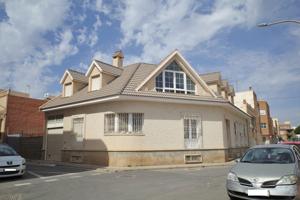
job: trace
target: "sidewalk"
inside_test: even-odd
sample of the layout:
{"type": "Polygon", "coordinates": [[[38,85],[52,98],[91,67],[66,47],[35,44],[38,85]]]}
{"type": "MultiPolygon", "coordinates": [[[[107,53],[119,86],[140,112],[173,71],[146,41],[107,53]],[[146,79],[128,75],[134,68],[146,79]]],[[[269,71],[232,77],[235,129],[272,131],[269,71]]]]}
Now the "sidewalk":
{"type": "Polygon", "coordinates": [[[192,164],[174,165],[164,165],[146,166],[142,166],[124,167],[104,167],[112,171],[126,171],[139,170],[143,170],[162,169],[168,169],[193,168],[202,168],[209,167],[228,166],[233,166],[235,163],[235,161],[229,161],[231,162],[219,163],[210,163],[192,164]]]}
{"type": "Polygon", "coordinates": [[[231,166],[235,164],[235,161],[233,161],[222,163],[210,163],[192,164],[172,165],[164,165],[146,166],[142,166],[122,167],[111,167],[94,165],[86,164],[73,163],[61,162],[52,161],[38,160],[28,160],[27,163],[31,165],[46,166],[48,167],[63,166],[77,167],[86,168],[92,169],[98,171],[107,171],[114,172],[123,171],[144,170],[163,169],[167,169],[188,168],[203,168],[208,167],[227,166],[231,166]]]}

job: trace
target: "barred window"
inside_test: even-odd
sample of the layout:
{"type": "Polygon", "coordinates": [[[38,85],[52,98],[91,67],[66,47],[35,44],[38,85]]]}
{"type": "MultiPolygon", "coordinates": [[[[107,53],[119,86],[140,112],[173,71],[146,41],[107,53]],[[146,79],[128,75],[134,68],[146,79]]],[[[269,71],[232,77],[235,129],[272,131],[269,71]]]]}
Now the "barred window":
{"type": "Polygon", "coordinates": [[[119,113],[118,116],[119,128],[119,132],[128,132],[128,122],[129,120],[128,113],[119,113]]]}
{"type": "Polygon", "coordinates": [[[144,121],[144,114],[142,113],[116,113],[118,114],[112,113],[108,113],[110,114],[105,114],[105,121],[104,125],[105,125],[104,129],[105,133],[142,133],[143,129],[144,121]]]}
{"type": "Polygon", "coordinates": [[[133,113],[132,116],[132,132],[137,133],[142,132],[143,125],[144,119],[144,114],[142,113],[133,113]]]}
{"type": "Polygon", "coordinates": [[[115,130],[115,114],[105,114],[105,132],[107,133],[116,131],[115,130]]]}
{"type": "Polygon", "coordinates": [[[77,141],[81,141],[83,140],[84,124],[83,126],[84,120],[84,118],[74,118],[73,121],[73,132],[76,137],[77,141]]]}

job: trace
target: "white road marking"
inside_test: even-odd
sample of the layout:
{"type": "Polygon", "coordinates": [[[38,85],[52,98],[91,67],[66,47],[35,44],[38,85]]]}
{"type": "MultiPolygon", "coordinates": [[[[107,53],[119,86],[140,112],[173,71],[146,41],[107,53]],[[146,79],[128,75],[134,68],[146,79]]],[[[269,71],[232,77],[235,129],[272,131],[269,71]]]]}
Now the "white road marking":
{"type": "Polygon", "coordinates": [[[83,176],[72,176],[68,178],[72,179],[75,178],[79,178],[83,176]]]}
{"type": "Polygon", "coordinates": [[[38,178],[41,178],[42,176],[36,173],[31,171],[28,171],[26,172],[38,178]]]}
{"type": "Polygon", "coordinates": [[[31,183],[28,182],[24,183],[14,184],[14,186],[19,187],[17,186],[22,186],[31,185],[31,183]]]}
{"type": "Polygon", "coordinates": [[[92,173],[94,174],[90,174],[93,176],[102,175],[104,173],[92,173]]]}
{"type": "Polygon", "coordinates": [[[60,180],[58,179],[49,179],[45,180],[45,182],[54,182],[60,180]]]}
{"type": "Polygon", "coordinates": [[[50,176],[46,177],[41,177],[41,179],[45,179],[54,178],[68,176],[75,175],[79,173],[66,173],[68,174],[63,174],[50,176]]]}

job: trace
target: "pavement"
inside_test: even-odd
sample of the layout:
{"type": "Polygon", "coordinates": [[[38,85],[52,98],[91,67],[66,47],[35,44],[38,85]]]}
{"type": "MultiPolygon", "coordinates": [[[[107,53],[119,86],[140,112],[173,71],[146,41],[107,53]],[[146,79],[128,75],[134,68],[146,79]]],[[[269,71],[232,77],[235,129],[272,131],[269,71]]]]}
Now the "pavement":
{"type": "Polygon", "coordinates": [[[28,162],[27,173],[21,178],[0,179],[0,200],[33,200],[37,199],[46,200],[67,200],[65,199],[79,200],[86,199],[91,200],[95,199],[124,200],[138,200],[142,199],[149,200],[180,200],[184,199],[191,200],[197,199],[206,200],[220,200],[224,199],[228,200],[225,187],[225,180],[232,163],[226,163],[223,165],[197,165],[173,166],[157,166],[145,167],[109,169],[96,166],[89,166],[73,164],[69,165],[65,165],[61,163],[28,162]]]}

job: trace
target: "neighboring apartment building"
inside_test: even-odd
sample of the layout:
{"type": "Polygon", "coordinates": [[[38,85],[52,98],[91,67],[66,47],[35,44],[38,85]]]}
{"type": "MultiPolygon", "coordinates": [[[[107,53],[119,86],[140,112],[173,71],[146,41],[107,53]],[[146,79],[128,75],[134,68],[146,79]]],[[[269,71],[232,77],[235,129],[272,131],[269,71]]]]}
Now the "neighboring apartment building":
{"type": "Polygon", "coordinates": [[[286,121],[283,123],[279,124],[279,136],[280,136],[282,140],[287,141],[288,139],[288,134],[294,129],[291,126],[291,125],[290,121],[286,121]]]}
{"type": "Polygon", "coordinates": [[[119,51],[114,54],[112,65],[94,59],[85,75],[68,69],[61,79],[62,94],[41,106],[47,117],[47,132],[44,145],[46,159],[70,162],[80,162],[114,166],[158,165],[163,164],[181,164],[195,162],[223,162],[241,155],[248,147],[248,125],[251,118],[248,114],[236,107],[228,100],[218,96],[213,91],[179,52],[175,50],[158,64],[135,63],[127,66],[123,66],[123,54],[119,51]]]}
{"type": "Polygon", "coordinates": [[[0,143],[4,142],[14,147],[18,152],[24,156],[32,158],[41,158],[35,155],[41,155],[42,137],[44,133],[45,120],[44,113],[39,110],[39,107],[47,101],[43,100],[31,98],[30,99],[29,94],[10,90],[1,90],[0,93],[0,143]],[[40,152],[32,152],[37,151],[38,147],[40,152]],[[32,137],[37,137],[41,137],[38,139],[32,137]],[[26,140],[21,138],[26,137],[26,140]]]}
{"type": "Polygon", "coordinates": [[[275,137],[273,129],[273,123],[272,119],[270,115],[270,109],[268,104],[267,101],[260,100],[259,102],[258,100],[260,112],[260,124],[261,130],[262,132],[263,142],[268,143],[272,143],[275,138],[275,137]]]}
{"type": "Polygon", "coordinates": [[[250,128],[250,135],[249,133],[250,139],[250,144],[251,146],[259,144],[262,144],[262,138],[260,124],[260,116],[259,105],[258,103],[256,94],[252,87],[249,87],[249,90],[245,91],[237,92],[235,94],[234,100],[234,104],[252,117],[251,119],[250,128]]]}
{"type": "Polygon", "coordinates": [[[199,74],[201,78],[205,81],[209,88],[219,97],[224,97],[222,98],[227,99],[233,104],[234,104],[234,100],[235,92],[233,86],[229,84],[227,80],[223,80],[220,72],[210,72],[212,73],[199,74]]]}
{"type": "Polygon", "coordinates": [[[273,126],[273,130],[275,135],[278,136],[280,135],[280,131],[279,122],[278,118],[272,118],[273,126]]]}

